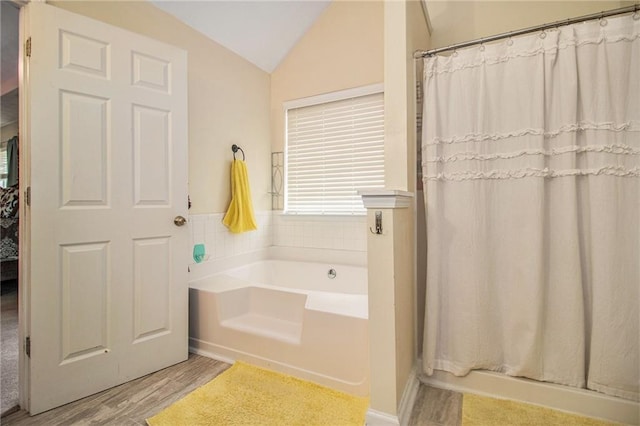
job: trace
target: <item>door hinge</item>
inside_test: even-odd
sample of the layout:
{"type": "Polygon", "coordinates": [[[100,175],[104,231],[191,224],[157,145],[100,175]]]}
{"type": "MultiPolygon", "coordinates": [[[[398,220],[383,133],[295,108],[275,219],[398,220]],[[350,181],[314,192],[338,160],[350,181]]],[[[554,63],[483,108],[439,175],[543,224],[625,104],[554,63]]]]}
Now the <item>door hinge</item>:
{"type": "Polygon", "coordinates": [[[31,37],[30,37],[26,40],[25,45],[25,54],[27,57],[31,57],[32,45],[31,37]]]}
{"type": "Polygon", "coordinates": [[[30,357],[31,353],[31,341],[30,336],[27,336],[25,340],[25,352],[28,357],[30,357]]]}
{"type": "Polygon", "coordinates": [[[26,188],[25,193],[25,202],[27,206],[30,206],[31,204],[31,188],[30,186],[26,188]]]}

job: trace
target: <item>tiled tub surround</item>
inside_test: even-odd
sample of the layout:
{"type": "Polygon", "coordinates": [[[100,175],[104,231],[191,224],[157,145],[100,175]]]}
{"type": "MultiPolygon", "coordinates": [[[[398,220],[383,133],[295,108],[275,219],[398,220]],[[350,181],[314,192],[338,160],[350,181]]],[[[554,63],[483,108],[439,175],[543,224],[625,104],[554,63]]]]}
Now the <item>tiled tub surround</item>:
{"type": "MultiPolygon", "coordinates": [[[[243,254],[260,250],[271,246],[273,241],[271,211],[255,212],[255,217],[258,228],[257,230],[238,234],[232,234],[222,222],[225,213],[189,215],[189,224],[191,235],[191,250],[195,244],[205,244],[207,260],[214,260],[243,254]]],[[[191,258],[192,263],[196,262],[191,258]]]]}
{"type": "Polygon", "coordinates": [[[225,213],[189,215],[189,224],[191,235],[191,251],[195,244],[204,244],[206,249],[207,261],[240,255],[261,250],[271,246],[316,249],[327,249],[366,252],[366,216],[302,216],[288,215],[275,211],[256,212],[257,230],[234,235],[221,223],[225,213]]]}
{"type": "Polygon", "coordinates": [[[366,252],[366,216],[321,216],[289,215],[278,212],[273,212],[273,246],[344,250],[366,252]]]}

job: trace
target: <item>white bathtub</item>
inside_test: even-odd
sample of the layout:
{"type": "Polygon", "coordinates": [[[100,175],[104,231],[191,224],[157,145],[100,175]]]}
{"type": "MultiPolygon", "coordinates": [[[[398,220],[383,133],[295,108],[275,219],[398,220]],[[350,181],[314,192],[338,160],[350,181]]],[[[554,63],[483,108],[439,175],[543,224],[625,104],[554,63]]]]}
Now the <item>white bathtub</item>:
{"type": "Polygon", "coordinates": [[[335,264],[277,260],[264,260],[214,274],[190,283],[190,347],[192,352],[229,362],[239,359],[289,374],[356,395],[367,396],[369,389],[367,270],[363,267],[335,264]],[[335,277],[329,278],[330,270],[335,270],[335,277]]]}

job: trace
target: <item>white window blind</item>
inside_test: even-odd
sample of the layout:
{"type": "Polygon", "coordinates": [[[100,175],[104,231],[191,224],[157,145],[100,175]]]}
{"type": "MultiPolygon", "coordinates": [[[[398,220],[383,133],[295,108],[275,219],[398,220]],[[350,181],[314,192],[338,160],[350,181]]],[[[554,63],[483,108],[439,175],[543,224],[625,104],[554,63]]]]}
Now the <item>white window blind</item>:
{"type": "Polygon", "coordinates": [[[7,144],[8,143],[4,142],[0,144],[0,187],[6,187],[8,174],[7,153],[7,144]]]}
{"type": "Polygon", "coordinates": [[[287,109],[286,185],[285,212],[297,214],[364,214],[366,211],[357,190],[384,187],[384,104],[383,93],[375,93],[334,101],[287,109]]]}

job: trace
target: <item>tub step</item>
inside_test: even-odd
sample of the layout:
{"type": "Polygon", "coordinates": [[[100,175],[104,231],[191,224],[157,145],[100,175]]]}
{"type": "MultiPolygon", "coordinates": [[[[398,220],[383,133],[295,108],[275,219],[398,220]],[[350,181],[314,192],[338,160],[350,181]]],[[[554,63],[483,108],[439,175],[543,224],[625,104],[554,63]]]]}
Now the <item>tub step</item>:
{"type": "Polygon", "coordinates": [[[221,322],[221,326],[244,332],[278,340],[286,343],[297,344],[301,344],[302,323],[288,321],[275,318],[254,313],[247,313],[242,315],[227,319],[221,322]]]}

